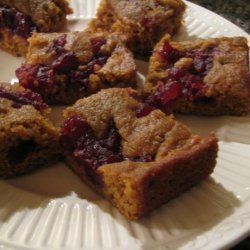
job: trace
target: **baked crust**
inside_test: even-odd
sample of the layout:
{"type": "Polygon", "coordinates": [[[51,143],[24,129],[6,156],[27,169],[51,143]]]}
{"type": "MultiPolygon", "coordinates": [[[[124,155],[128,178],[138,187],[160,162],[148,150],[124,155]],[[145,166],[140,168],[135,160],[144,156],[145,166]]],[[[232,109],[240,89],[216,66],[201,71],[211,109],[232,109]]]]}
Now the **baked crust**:
{"type": "Polygon", "coordinates": [[[21,87],[12,85],[5,83],[0,83],[0,163],[0,178],[7,178],[24,174],[38,169],[43,166],[47,166],[59,160],[59,147],[58,142],[59,136],[58,131],[44,115],[50,112],[44,103],[42,110],[37,110],[37,103],[34,102],[35,106],[26,103],[31,100],[28,99],[24,100],[27,96],[18,97],[21,93],[28,92],[21,87]]]}
{"type": "MultiPolygon", "coordinates": [[[[172,42],[167,34],[157,45],[150,60],[149,73],[146,80],[144,91],[146,96],[152,95],[159,86],[159,82],[164,83],[169,82],[170,76],[170,70],[182,69],[186,69],[189,73],[194,71],[195,60],[199,60],[200,65],[204,64],[208,69],[204,71],[202,75],[199,76],[202,90],[190,99],[182,93],[177,97],[166,105],[173,111],[187,114],[210,115],[245,115],[249,113],[250,103],[250,83],[249,60],[249,50],[246,38],[242,37],[225,37],[204,39],[198,39],[193,41],[181,42],[172,42]],[[174,63],[168,63],[162,59],[161,51],[164,46],[165,42],[178,51],[173,53],[185,54],[178,58],[174,63]],[[186,54],[192,54],[192,51],[199,55],[192,58],[186,54]],[[197,59],[198,56],[203,59],[197,59]]],[[[196,77],[196,73],[192,73],[192,76],[196,77]]]]}
{"type": "MultiPolygon", "coordinates": [[[[167,116],[158,109],[153,110],[148,114],[138,117],[136,114],[141,104],[135,97],[137,93],[131,89],[124,89],[114,88],[112,89],[102,90],[96,94],[86,98],[77,101],[75,105],[66,109],[64,113],[65,121],[61,131],[61,141],[63,142],[65,138],[64,129],[68,119],[75,117],[85,120],[93,130],[98,141],[107,135],[112,120],[121,140],[120,144],[115,148],[121,148],[121,153],[124,157],[118,162],[110,162],[97,167],[95,174],[99,178],[99,182],[93,175],[89,175],[89,171],[85,165],[76,157],[76,151],[68,149],[68,145],[62,144],[67,161],[70,166],[80,177],[84,181],[110,201],[124,216],[130,220],[135,220],[145,215],[149,212],[170,200],[176,197],[209,176],[212,173],[215,166],[218,147],[217,140],[213,134],[204,139],[197,135],[193,135],[187,127],[175,120],[173,116],[167,116]],[[151,156],[149,160],[145,160],[147,156],[151,156]]],[[[80,144],[83,143],[80,134],[76,137],[80,144]]],[[[73,126],[72,131],[76,131],[73,126]]]]}
{"type": "Polygon", "coordinates": [[[171,35],[175,34],[183,21],[183,14],[185,10],[185,4],[180,0],[135,0],[131,1],[121,0],[102,0],[98,9],[96,17],[89,22],[87,29],[91,32],[98,32],[102,31],[111,32],[119,32],[127,36],[127,44],[134,54],[140,57],[150,56],[154,46],[164,34],[168,33],[171,35]]]}

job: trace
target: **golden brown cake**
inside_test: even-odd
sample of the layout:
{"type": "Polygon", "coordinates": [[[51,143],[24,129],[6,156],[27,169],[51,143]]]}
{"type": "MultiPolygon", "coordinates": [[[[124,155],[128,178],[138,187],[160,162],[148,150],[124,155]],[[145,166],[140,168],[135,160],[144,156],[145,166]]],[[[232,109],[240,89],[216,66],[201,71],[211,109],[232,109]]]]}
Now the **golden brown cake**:
{"type": "Polygon", "coordinates": [[[64,113],[65,119],[61,127],[61,136],[60,141],[67,161],[71,168],[78,174],[80,178],[105,197],[129,220],[135,220],[143,216],[197,184],[209,176],[213,171],[215,166],[218,147],[217,140],[213,134],[204,139],[197,135],[193,135],[187,127],[174,119],[173,115],[167,116],[161,111],[141,102],[136,92],[131,89],[114,88],[101,91],[89,97],[78,100],[73,106],[66,109],[64,113]]]}
{"type": "Polygon", "coordinates": [[[45,115],[49,113],[49,108],[42,100],[41,96],[29,90],[26,90],[19,86],[15,86],[8,84],[0,83],[0,178],[7,178],[23,174],[37,169],[42,166],[46,166],[57,161],[59,159],[58,132],[51,123],[45,116],[45,115]]]}
{"type": "Polygon", "coordinates": [[[90,34],[86,32],[72,32],[68,33],[56,33],[46,34],[38,33],[33,35],[29,40],[30,45],[28,50],[26,63],[21,66],[16,72],[20,84],[24,87],[39,93],[48,104],[71,104],[80,98],[87,96],[96,92],[103,88],[133,86],[136,81],[136,65],[132,53],[125,47],[121,36],[114,33],[107,36],[102,33],[94,34],[90,34]]]}
{"type": "Polygon", "coordinates": [[[180,0],[135,0],[131,1],[123,0],[102,0],[98,9],[96,17],[89,22],[87,29],[91,32],[97,32],[101,31],[112,32],[120,32],[127,36],[129,48],[138,56],[142,57],[149,56],[151,53],[155,44],[159,41],[164,34],[169,33],[170,35],[174,35],[181,25],[185,8],[185,4],[180,0]]]}
{"type": "Polygon", "coordinates": [[[250,107],[250,83],[249,60],[249,49],[247,43],[247,39],[243,37],[228,37],[201,39],[184,42],[171,42],[167,34],[157,45],[150,60],[149,72],[146,81],[144,92],[147,97],[146,102],[149,104],[159,108],[168,114],[172,111],[187,114],[210,115],[245,115],[249,113],[250,107]]]}
{"type": "Polygon", "coordinates": [[[59,31],[65,26],[66,22],[66,15],[72,13],[72,10],[66,0],[0,0],[0,48],[16,56],[23,56],[26,54],[28,45],[27,38],[30,37],[33,32],[50,32],[59,31]]]}

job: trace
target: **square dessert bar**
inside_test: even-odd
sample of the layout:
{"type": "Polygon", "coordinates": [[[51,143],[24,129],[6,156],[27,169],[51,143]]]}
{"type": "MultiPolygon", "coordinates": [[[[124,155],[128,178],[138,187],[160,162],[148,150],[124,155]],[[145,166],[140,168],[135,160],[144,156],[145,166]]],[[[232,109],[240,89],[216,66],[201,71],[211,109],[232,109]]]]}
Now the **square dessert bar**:
{"type": "Polygon", "coordinates": [[[22,86],[40,94],[47,103],[52,104],[71,104],[80,98],[87,96],[96,92],[103,88],[107,88],[116,86],[120,87],[133,86],[136,81],[136,65],[132,54],[124,45],[123,40],[123,36],[114,33],[110,35],[102,33],[94,34],[90,34],[86,32],[71,32],[69,33],[53,33],[49,34],[35,33],[29,40],[30,45],[28,50],[26,63],[16,70],[16,74],[22,86]]]}
{"type": "Polygon", "coordinates": [[[123,0],[102,0],[98,9],[96,17],[89,22],[87,29],[91,32],[103,31],[112,32],[120,32],[127,36],[127,43],[131,50],[139,57],[146,57],[150,55],[156,43],[167,33],[171,35],[175,34],[181,25],[185,8],[185,4],[180,0],[135,0],[131,1],[123,0]]]}
{"type": "Polygon", "coordinates": [[[35,170],[40,167],[56,162],[59,158],[59,137],[58,130],[54,128],[50,121],[45,116],[48,114],[49,110],[48,106],[43,102],[41,96],[29,90],[26,90],[19,86],[15,86],[8,84],[0,83],[0,178],[7,178],[23,174],[35,170]]]}
{"type": "Polygon", "coordinates": [[[250,82],[249,59],[249,49],[247,43],[247,39],[243,37],[226,37],[205,39],[183,42],[171,42],[167,34],[157,45],[150,60],[149,72],[146,81],[145,88],[146,102],[161,109],[167,113],[172,111],[186,114],[209,115],[245,115],[249,113],[250,105],[250,82]]]}
{"type": "Polygon", "coordinates": [[[114,88],[101,91],[89,97],[78,100],[73,106],[66,109],[64,113],[65,119],[61,127],[60,143],[68,163],[80,178],[105,197],[129,220],[135,220],[141,217],[184,192],[208,177],[213,171],[215,167],[218,147],[217,140],[213,134],[204,139],[197,135],[193,135],[187,127],[174,119],[173,115],[167,116],[160,110],[146,104],[142,103],[136,91],[129,88],[114,88]]]}
{"type": "Polygon", "coordinates": [[[31,0],[27,1],[23,0],[0,0],[0,48],[16,56],[23,56],[26,54],[28,45],[27,38],[30,37],[33,32],[52,32],[61,30],[65,26],[66,22],[66,15],[72,13],[72,9],[70,8],[66,0],[31,0]]]}

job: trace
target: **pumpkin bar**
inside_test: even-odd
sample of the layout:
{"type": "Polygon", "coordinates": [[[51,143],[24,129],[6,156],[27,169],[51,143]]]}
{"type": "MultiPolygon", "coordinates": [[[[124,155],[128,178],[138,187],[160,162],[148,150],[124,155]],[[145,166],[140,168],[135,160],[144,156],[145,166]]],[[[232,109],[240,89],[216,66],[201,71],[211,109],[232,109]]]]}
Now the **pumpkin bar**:
{"type": "Polygon", "coordinates": [[[66,22],[66,15],[72,13],[72,10],[66,0],[0,0],[0,48],[16,56],[25,56],[27,49],[28,45],[27,38],[30,37],[33,32],[53,32],[61,30],[65,26],[66,22]]]}
{"type": "Polygon", "coordinates": [[[43,102],[41,96],[29,90],[26,90],[19,86],[2,83],[0,83],[0,155],[0,178],[7,178],[27,173],[36,170],[42,166],[46,166],[53,163],[59,159],[59,135],[57,130],[46,117],[50,110],[47,105],[43,102]]]}
{"type": "Polygon", "coordinates": [[[250,107],[250,82],[249,59],[249,49],[247,43],[247,39],[243,37],[226,37],[203,39],[198,39],[193,41],[181,42],[171,42],[167,34],[157,45],[150,60],[149,72],[147,77],[144,91],[146,97],[146,102],[156,107],[161,108],[165,113],[176,112],[187,114],[206,115],[235,115],[239,116],[248,114],[250,107]]]}
{"type": "Polygon", "coordinates": [[[183,1],[179,0],[135,0],[131,1],[123,0],[102,0],[97,11],[96,17],[89,22],[87,29],[91,32],[97,32],[101,31],[112,32],[120,32],[127,36],[127,43],[130,49],[139,57],[148,57],[152,52],[154,45],[167,33],[171,35],[171,36],[175,34],[180,27],[183,21],[183,15],[186,7],[183,1]]]}
{"type": "Polygon", "coordinates": [[[129,220],[136,220],[181,194],[208,177],[213,171],[215,167],[218,147],[217,140],[213,134],[204,139],[197,135],[193,135],[185,125],[175,120],[173,115],[167,116],[162,111],[142,102],[136,91],[129,88],[113,88],[111,89],[103,90],[89,97],[78,100],[72,107],[68,107],[64,112],[64,120],[61,127],[60,143],[68,164],[81,179],[106,198],[129,220]]]}
{"type": "Polygon", "coordinates": [[[15,71],[20,83],[24,88],[30,89],[40,94],[48,104],[72,104],[78,99],[87,96],[96,92],[103,88],[133,86],[136,81],[136,65],[132,54],[124,45],[122,36],[115,34],[107,35],[102,33],[94,34],[90,34],[86,32],[72,32],[68,33],[53,33],[49,34],[35,33],[29,40],[30,43],[26,62],[15,71]]]}

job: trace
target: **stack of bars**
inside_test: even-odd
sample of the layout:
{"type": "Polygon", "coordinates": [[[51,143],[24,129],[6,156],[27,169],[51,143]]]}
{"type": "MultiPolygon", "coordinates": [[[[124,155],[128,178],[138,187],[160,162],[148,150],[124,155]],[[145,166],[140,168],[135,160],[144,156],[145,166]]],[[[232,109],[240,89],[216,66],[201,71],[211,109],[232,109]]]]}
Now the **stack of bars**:
{"type": "Polygon", "coordinates": [[[0,41],[1,48],[14,54],[26,54],[26,61],[15,71],[19,82],[15,85],[1,84],[0,90],[1,130],[1,141],[8,141],[8,147],[0,148],[1,158],[0,176],[5,178],[23,174],[42,166],[49,165],[62,156],[66,163],[82,180],[107,199],[129,220],[136,220],[181,194],[205,179],[215,170],[218,147],[217,137],[212,132],[205,138],[193,134],[189,128],[175,119],[173,113],[179,113],[201,115],[248,115],[250,106],[250,92],[249,49],[245,37],[224,37],[175,42],[173,37],[184,23],[183,18],[186,6],[181,0],[101,0],[96,16],[89,22],[85,30],[72,32],[50,33],[66,25],[66,15],[72,12],[66,1],[49,1],[29,0],[29,4],[19,5],[19,1],[7,1],[0,1],[0,31],[7,38],[0,41]],[[14,17],[23,16],[33,24],[24,40],[25,46],[18,42],[10,49],[6,48],[6,40],[19,36],[20,26],[10,27],[7,13],[20,13],[14,17]],[[61,127],[57,128],[46,118],[50,110],[49,105],[73,105],[64,109],[61,127]],[[144,86],[137,84],[135,58],[142,58],[149,61],[149,70],[144,86]]]}

